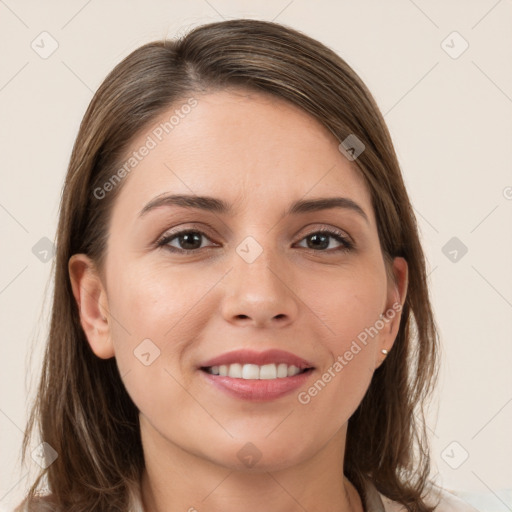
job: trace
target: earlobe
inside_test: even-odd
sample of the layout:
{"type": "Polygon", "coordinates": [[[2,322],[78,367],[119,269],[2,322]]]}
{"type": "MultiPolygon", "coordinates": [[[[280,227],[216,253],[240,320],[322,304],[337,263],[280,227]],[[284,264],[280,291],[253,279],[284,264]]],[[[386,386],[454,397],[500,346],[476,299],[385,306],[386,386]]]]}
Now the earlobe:
{"type": "Polygon", "coordinates": [[[104,311],[108,311],[107,305],[107,295],[101,280],[91,259],[86,254],[75,254],[69,259],[68,268],[72,288],[79,312],[81,324],[90,346],[95,355],[103,359],[109,359],[115,355],[111,338],[110,327],[104,311]]]}

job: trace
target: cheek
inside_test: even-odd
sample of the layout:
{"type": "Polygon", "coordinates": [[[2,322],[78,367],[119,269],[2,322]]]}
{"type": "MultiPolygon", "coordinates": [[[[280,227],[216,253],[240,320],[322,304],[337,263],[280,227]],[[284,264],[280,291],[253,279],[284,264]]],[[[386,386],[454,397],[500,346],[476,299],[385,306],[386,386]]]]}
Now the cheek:
{"type": "Polygon", "coordinates": [[[111,328],[116,360],[125,388],[138,409],[148,417],[157,417],[170,403],[177,410],[187,407],[186,396],[178,382],[184,382],[177,369],[189,340],[195,336],[193,329],[201,329],[200,325],[190,321],[187,315],[197,301],[195,295],[182,293],[184,289],[193,290],[193,286],[189,280],[187,288],[172,277],[172,272],[150,272],[143,270],[138,273],[132,269],[118,276],[116,295],[109,299],[113,320],[111,328]]]}
{"type": "Polygon", "coordinates": [[[316,371],[316,375],[297,396],[299,407],[303,407],[303,412],[311,417],[324,418],[324,427],[330,431],[332,436],[343,425],[347,422],[359,405],[369,387],[375,367],[375,351],[372,345],[376,341],[363,343],[357,339],[350,337],[340,338],[328,348],[333,358],[316,371]]]}
{"type": "Polygon", "coordinates": [[[175,270],[152,268],[139,268],[133,265],[133,268],[117,276],[118,282],[111,309],[119,323],[126,327],[124,336],[126,339],[126,331],[130,331],[130,337],[139,339],[152,338],[160,347],[166,338],[174,337],[174,332],[183,329],[182,325],[187,324],[187,314],[205,291],[200,290],[206,287],[194,282],[193,276],[181,274],[175,270]]]}
{"type": "Polygon", "coordinates": [[[386,276],[377,266],[373,272],[370,266],[366,266],[364,271],[353,270],[340,273],[336,280],[331,278],[322,283],[322,293],[315,294],[311,292],[304,299],[324,327],[321,331],[323,336],[316,336],[315,344],[318,353],[327,353],[328,357],[324,358],[322,367],[317,369],[317,377],[308,388],[303,389],[298,398],[299,403],[322,415],[328,414],[338,424],[343,424],[356,409],[367,390],[372,378],[378,354],[379,320],[386,293],[386,276]]]}
{"type": "Polygon", "coordinates": [[[385,303],[387,283],[384,269],[377,265],[366,264],[342,268],[336,275],[316,276],[313,281],[305,282],[301,289],[301,298],[323,327],[322,331],[323,335],[320,339],[333,357],[341,354],[350,349],[351,341],[358,338],[363,339],[365,334],[377,321],[385,303]]]}
{"type": "Polygon", "coordinates": [[[134,266],[123,266],[123,271],[112,275],[112,281],[115,285],[109,294],[109,305],[112,318],[111,331],[117,361],[122,375],[132,370],[138,372],[143,368],[147,375],[152,377],[158,367],[162,372],[166,367],[171,371],[181,365],[210,317],[203,307],[201,300],[213,285],[198,276],[194,281],[194,276],[168,268],[160,269],[153,266],[138,267],[134,266]]]}

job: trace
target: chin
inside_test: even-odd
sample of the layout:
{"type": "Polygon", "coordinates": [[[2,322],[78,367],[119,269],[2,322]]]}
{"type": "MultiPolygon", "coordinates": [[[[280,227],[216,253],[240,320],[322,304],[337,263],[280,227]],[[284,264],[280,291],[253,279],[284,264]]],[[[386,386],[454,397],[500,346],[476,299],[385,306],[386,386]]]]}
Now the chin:
{"type": "Polygon", "coordinates": [[[248,434],[243,441],[238,440],[231,440],[229,447],[224,447],[221,453],[210,454],[204,453],[212,462],[223,466],[230,470],[235,471],[256,473],[261,472],[273,472],[283,470],[301,463],[311,457],[315,450],[314,446],[298,448],[298,441],[290,437],[286,437],[286,442],[282,439],[277,438],[272,440],[266,439],[261,433],[250,441],[251,438],[248,434]]]}

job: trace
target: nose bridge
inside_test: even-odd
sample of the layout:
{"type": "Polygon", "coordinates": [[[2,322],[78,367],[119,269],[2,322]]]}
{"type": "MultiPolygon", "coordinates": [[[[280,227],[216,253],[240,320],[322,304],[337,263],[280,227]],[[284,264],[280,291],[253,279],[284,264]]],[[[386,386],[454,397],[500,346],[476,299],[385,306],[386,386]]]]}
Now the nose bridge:
{"type": "Polygon", "coordinates": [[[274,242],[275,237],[271,231],[262,228],[245,237],[235,248],[233,255],[233,267],[228,279],[228,286],[229,290],[225,297],[224,312],[226,319],[248,317],[259,323],[264,323],[278,317],[291,319],[296,315],[297,309],[296,298],[293,291],[291,267],[287,267],[283,254],[274,242]]]}
{"type": "Polygon", "coordinates": [[[266,233],[261,229],[259,234],[246,236],[237,246],[235,250],[234,260],[236,281],[245,285],[249,285],[255,290],[261,290],[266,289],[266,293],[271,292],[277,294],[282,286],[282,281],[287,277],[279,275],[282,264],[279,260],[283,257],[273,239],[272,233],[266,233]]]}

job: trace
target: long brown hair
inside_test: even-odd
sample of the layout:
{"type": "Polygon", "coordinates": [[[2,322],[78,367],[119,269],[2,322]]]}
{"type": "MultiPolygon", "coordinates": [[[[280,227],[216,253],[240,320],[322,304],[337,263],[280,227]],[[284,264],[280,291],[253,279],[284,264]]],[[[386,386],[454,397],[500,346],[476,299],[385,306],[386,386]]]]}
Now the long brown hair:
{"type": "Polygon", "coordinates": [[[404,505],[408,511],[431,511],[424,501],[430,470],[429,455],[423,409],[437,374],[438,336],[429,297],[424,255],[419,239],[416,221],[403,181],[394,148],[382,114],[364,83],[345,61],[326,46],[294,29],[272,22],[240,19],[207,24],[196,28],[180,39],[153,42],[136,49],[114,68],[96,92],[84,116],[73,149],[61,199],[54,265],[55,279],[51,323],[37,397],[30,414],[22,449],[24,463],[30,437],[37,426],[41,439],[58,453],[56,460],[42,471],[17,510],[27,505],[28,510],[89,511],[126,511],[132,490],[138,484],[144,464],[137,409],[125,389],[114,359],[102,360],[94,355],[83,332],[68,273],[68,261],[74,253],[87,253],[102,272],[111,211],[122,182],[100,200],[93,193],[117,171],[132,140],[169,107],[198,92],[240,87],[276,95],[298,106],[322,123],[341,142],[352,134],[365,144],[365,150],[352,162],[363,175],[371,193],[382,251],[388,265],[398,255],[408,262],[409,282],[398,337],[386,361],[376,370],[365,397],[349,421],[343,471],[364,496],[364,481],[370,480],[382,494],[404,505]],[[45,479],[49,492],[45,499],[38,488],[45,479]]]}

